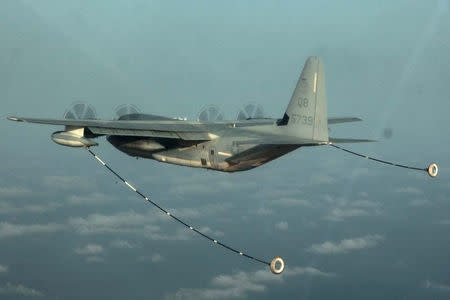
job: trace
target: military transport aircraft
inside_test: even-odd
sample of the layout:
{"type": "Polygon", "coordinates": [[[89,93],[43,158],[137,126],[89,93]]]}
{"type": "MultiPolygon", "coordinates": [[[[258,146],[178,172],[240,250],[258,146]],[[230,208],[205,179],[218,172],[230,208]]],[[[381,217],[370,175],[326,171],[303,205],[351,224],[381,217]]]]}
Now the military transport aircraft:
{"type": "Polygon", "coordinates": [[[130,156],[148,158],[163,162],[186,166],[204,168],[228,172],[242,171],[257,167],[301,147],[310,146],[330,145],[355,155],[383,163],[405,168],[426,171],[432,178],[438,174],[438,167],[434,162],[426,168],[409,167],[373,158],[344,149],[333,143],[371,142],[365,139],[330,138],[328,125],[349,122],[360,121],[360,118],[328,118],[327,113],[324,66],[319,57],[308,57],[290,101],[282,118],[278,119],[271,119],[259,117],[249,117],[243,120],[225,121],[219,119],[206,121],[200,120],[196,122],[147,114],[135,113],[122,114],[117,120],[96,120],[91,107],[75,106],[73,111],[67,111],[64,119],[46,119],[9,117],[8,120],[65,126],[65,130],[54,132],[51,137],[56,143],[66,146],[86,148],[98,161],[133,191],[171,218],[215,244],[246,258],[268,265],[274,274],[280,274],[284,268],[284,260],[280,257],[275,257],[269,262],[249,255],[225,244],[202,232],[175,216],[135,188],[89,149],[98,144],[91,139],[107,135],[107,140],[115,147],[130,156]]]}
{"type": "Polygon", "coordinates": [[[365,139],[342,139],[329,137],[329,125],[347,122],[362,121],[358,118],[327,118],[327,111],[324,65],[319,57],[308,57],[285,113],[280,119],[258,118],[249,118],[244,120],[224,121],[190,121],[158,116],[149,114],[133,113],[121,116],[118,120],[74,119],[66,115],[66,119],[52,119],[8,117],[9,120],[52,125],[64,125],[66,130],[52,133],[53,141],[64,146],[79,147],[88,147],[98,145],[92,138],[106,135],[109,142],[116,148],[130,156],[148,158],[163,162],[192,167],[206,168],[226,172],[244,171],[259,166],[301,147],[325,145],[335,143],[370,142],[365,139]]]}

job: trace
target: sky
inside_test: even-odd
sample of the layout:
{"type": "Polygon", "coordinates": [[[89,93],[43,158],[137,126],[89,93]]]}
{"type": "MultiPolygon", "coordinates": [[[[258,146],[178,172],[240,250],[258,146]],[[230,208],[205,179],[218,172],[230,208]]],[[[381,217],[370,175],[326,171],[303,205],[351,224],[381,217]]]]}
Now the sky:
{"type": "Polygon", "coordinates": [[[450,85],[450,16],[448,1],[299,1],[95,1],[4,0],[0,9],[0,133],[2,137],[0,178],[0,299],[149,299],[450,299],[450,166],[448,124],[450,85]],[[61,127],[7,122],[7,116],[60,118],[72,103],[81,101],[93,105],[99,118],[113,119],[116,106],[133,103],[143,112],[195,120],[203,105],[217,105],[227,119],[234,119],[239,109],[249,101],[263,105],[267,117],[282,117],[305,61],[310,55],[320,56],[325,64],[329,117],[358,116],[364,122],[332,126],[330,136],[377,139],[378,143],[346,145],[349,149],[384,159],[420,167],[437,161],[440,175],[432,180],[426,173],[385,166],[353,156],[330,147],[302,148],[254,170],[230,174],[176,166],[128,157],[100,138],[94,151],[137,188],[187,222],[235,248],[266,260],[281,255],[287,264],[282,276],[271,275],[268,267],[232,254],[185,230],[138,197],[109,174],[85,150],[62,147],[52,142],[49,135],[61,127]],[[382,135],[387,128],[393,133],[389,139],[382,135]]]}

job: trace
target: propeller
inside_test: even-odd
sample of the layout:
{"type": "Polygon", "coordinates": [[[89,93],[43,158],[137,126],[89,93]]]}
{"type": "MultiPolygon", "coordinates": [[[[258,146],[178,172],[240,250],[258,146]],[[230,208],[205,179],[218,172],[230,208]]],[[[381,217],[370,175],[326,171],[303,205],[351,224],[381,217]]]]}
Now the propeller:
{"type": "Polygon", "coordinates": [[[245,105],[239,110],[239,111],[236,118],[237,120],[258,119],[264,118],[264,110],[262,106],[258,104],[254,103],[249,103],[245,105]]]}
{"type": "Polygon", "coordinates": [[[82,102],[75,102],[65,111],[64,115],[64,119],[91,120],[95,120],[97,115],[95,109],[92,105],[82,102]]]}
{"type": "Polygon", "coordinates": [[[114,111],[114,119],[117,120],[121,119],[122,120],[129,120],[130,118],[126,116],[133,114],[137,114],[141,112],[140,111],[135,105],[129,104],[123,104],[118,106],[117,106],[114,111]]]}
{"type": "Polygon", "coordinates": [[[220,121],[224,120],[223,114],[217,106],[213,105],[208,105],[203,107],[200,111],[197,116],[197,120],[202,122],[205,121],[220,121]]]}

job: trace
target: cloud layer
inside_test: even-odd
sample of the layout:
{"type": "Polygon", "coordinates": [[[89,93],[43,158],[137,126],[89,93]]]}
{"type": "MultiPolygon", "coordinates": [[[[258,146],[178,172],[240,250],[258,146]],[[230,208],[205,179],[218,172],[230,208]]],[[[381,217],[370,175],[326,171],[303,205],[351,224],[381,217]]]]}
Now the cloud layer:
{"type": "Polygon", "coordinates": [[[30,296],[34,296],[41,297],[45,295],[42,292],[32,288],[27,287],[21,284],[16,285],[9,282],[8,281],[5,285],[1,286],[0,287],[0,295],[11,295],[30,296]]]}
{"type": "Polygon", "coordinates": [[[8,271],[8,266],[4,265],[0,265],[0,273],[7,273],[8,271]]]}
{"type": "Polygon", "coordinates": [[[327,273],[312,267],[291,267],[293,268],[288,268],[279,276],[275,276],[267,269],[263,269],[252,272],[239,271],[229,275],[224,274],[216,276],[210,281],[210,285],[208,288],[198,289],[183,288],[172,294],[166,296],[166,299],[237,299],[246,298],[249,293],[260,293],[266,291],[269,284],[278,284],[283,283],[286,278],[294,276],[310,276],[326,278],[336,276],[332,273],[327,273]]]}
{"type": "Polygon", "coordinates": [[[376,234],[374,235],[369,235],[362,237],[351,239],[345,239],[340,241],[336,243],[336,242],[327,241],[321,244],[315,244],[311,246],[307,251],[318,254],[337,254],[346,253],[352,251],[361,250],[366,248],[370,248],[375,246],[384,239],[382,235],[376,234]]]}
{"type": "Polygon", "coordinates": [[[25,235],[41,233],[51,233],[59,231],[64,229],[66,227],[63,225],[54,223],[44,224],[45,225],[37,224],[26,225],[18,224],[14,224],[6,222],[2,222],[0,225],[0,239],[4,238],[15,237],[25,235]]]}
{"type": "Polygon", "coordinates": [[[98,244],[88,244],[83,247],[74,249],[74,252],[79,255],[94,255],[101,254],[103,251],[104,250],[102,246],[98,244]]]}

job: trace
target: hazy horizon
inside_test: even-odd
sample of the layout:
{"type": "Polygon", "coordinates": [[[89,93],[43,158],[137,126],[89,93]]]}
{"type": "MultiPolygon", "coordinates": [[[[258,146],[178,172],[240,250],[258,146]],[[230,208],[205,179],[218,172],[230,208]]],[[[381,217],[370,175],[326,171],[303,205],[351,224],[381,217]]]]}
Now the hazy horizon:
{"type": "Polygon", "coordinates": [[[296,1],[221,2],[201,1],[147,1],[139,0],[63,2],[44,0],[5,0],[0,11],[0,90],[3,143],[0,152],[3,158],[0,179],[0,299],[39,297],[46,299],[121,299],[125,298],[152,299],[446,299],[450,298],[450,169],[448,124],[450,85],[450,24],[448,1],[344,2],[322,1],[303,3],[296,1]],[[73,102],[82,101],[94,106],[99,118],[112,119],[119,104],[134,104],[144,113],[195,119],[203,106],[211,104],[220,108],[227,119],[234,119],[239,109],[248,102],[261,103],[268,117],[282,117],[304,63],[310,55],[321,56],[325,67],[329,117],[357,116],[364,122],[331,126],[330,136],[377,139],[378,143],[345,145],[350,149],[387,160],[422,167],[434,161],[439,164],[439,176],[432,180],[426,173],[380,165],[328,147],[302,148],[254,170],[231,174],[175,166],[142,159],[136,160],[116,150],[103,138],[98,138],[99,146],[93,149],[131,183],[185,220],[222,241],[255,256],[268,260],[280,255],[287,263],[283,276],[273,276],[268,268],[216,247],[170,220],[115,180],[84,150],[57,146],[49,136],[62,127],[8,122],[6,116],[60,117],[73,102]],[[383,137],[385,128],[392,129],[392,138],[383,137]]]}

